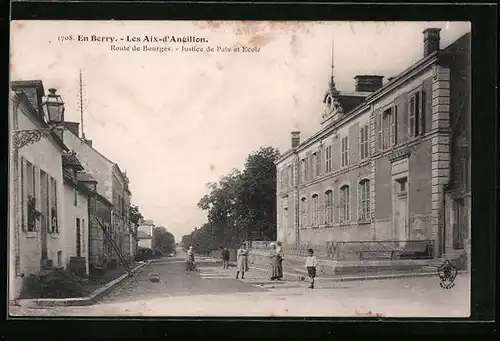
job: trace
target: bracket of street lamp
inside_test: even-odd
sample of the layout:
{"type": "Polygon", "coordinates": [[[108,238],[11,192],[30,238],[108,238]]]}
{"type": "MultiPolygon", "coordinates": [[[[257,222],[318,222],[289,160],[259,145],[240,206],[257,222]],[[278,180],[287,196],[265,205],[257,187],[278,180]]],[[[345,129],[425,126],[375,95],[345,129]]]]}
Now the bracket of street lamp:
{"type": "Polygon", "coordinates": [[[12,132],[12,147],[15,151],[25,146],[38,142],[43,138],[48,137],[54,130],[57,126],[52,127],[44,129],[22,130],[17,130],[12,132]]]}

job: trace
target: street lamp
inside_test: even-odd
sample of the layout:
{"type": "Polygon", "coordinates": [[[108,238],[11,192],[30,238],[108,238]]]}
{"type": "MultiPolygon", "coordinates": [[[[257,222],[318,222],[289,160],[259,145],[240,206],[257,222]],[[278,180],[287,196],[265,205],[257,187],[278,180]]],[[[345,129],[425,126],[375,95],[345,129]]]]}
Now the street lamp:
{"type": "Polygon", "coordinates": [[[59,126],[64,122],[64,113],[65,109],[64,104],[60,95],[56,94],[56,89],[51,87],[45,101],[42,104],[42,109],[47,115],[47,122],[50,128],[25,130],[15,130],[12,134],[12,142],[13,149],[17,150],[27,145],[40,141],[42,137],[47,137],[59,126]]]}

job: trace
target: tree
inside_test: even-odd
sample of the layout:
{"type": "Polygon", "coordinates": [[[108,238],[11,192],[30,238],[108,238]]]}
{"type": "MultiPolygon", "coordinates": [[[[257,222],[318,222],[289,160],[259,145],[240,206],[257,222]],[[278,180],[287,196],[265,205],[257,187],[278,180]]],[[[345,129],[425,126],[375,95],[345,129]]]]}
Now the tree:
{"type": "Polygon", "coordinates": [[[130,208],[129,213],[130,211],[130,218],[129,216],[130,221],[136,225],[139,225],[139,222],[144,218],[137,205],[131,205],[130,208]]]}
{"type": "Polygon", "coordinates": [[[158,226],[153,229],[153,245],[154,250],[157,250],[164,254],[169,254],[174,252],[175,248],[175,237],[162,226],[158,226]]]}
{"type": "Polygon", "coordinates": [[[248,156],[243,171],[233,170],[227,175],[221,178],[219,182],[207,184],[208,194],[202,197],[198,203],[198,207],[207,212],[208,222],[188,235],[184,236],[182,243],[186,248],[190,245],[196,246],[198,252],[214,250],[223,245],[229,247],[237,247],[240,242],[247,240],[274,240],[276,236],[276,170],[274,162],[279,156],[279,151],[271,147],[263,147],[248,156]]]}

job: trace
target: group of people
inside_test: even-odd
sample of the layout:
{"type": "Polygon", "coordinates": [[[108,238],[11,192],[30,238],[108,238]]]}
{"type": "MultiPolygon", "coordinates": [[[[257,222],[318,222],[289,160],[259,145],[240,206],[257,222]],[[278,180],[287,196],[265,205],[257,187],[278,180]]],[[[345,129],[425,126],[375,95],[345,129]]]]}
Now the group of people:
{"type": "MultiPolygon", "coordinates": [[[[273,243],[270,244],[269,259],[270,260],[269,267],[269,272],[270,280],[282,280],[283,276],[283,267],[284,251],[281,242],[273,243]]],[[[237,264],[236,279],[239,279],[241,273],[241,279],[244,279],[245,274],[249,269],[248,262],[249,252],[246,243],[242,243],[236,254],[237,258],[237,264]]],[[[314,253],[313,249],[308,249],[308,255],[305,264],[310,282],[309,288],[313,289],[315,284],[316,270],[318,263],[314,253]]],[[[188,250],[187,266],[187,270],[196,270],[195,264],[193,248],[190,246],[188,250]]],[[[225,246],[222,251],[222,264],[224,269],[229,269],[230,252],[225,246]]]]}

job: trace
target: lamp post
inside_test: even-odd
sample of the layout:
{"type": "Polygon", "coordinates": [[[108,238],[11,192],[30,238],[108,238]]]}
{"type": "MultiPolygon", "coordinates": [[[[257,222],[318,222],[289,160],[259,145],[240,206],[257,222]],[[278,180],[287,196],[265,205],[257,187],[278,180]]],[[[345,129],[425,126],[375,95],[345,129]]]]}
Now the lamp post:
{"type": "Polygon", "coordinates": [[[13,128],[11,135],[11,142],[12,168],[14,176],[13,181],[13,204],[14,208],[13,217],[15,245],[15,271],[16,275],[21,275],[20,268],[20,231],[22,223],[23,208],[21,203],[19,190],[21,181],[21,176],[19,161],[19,149],[39,141],[43,138],[50,136],[52,132],[64,122],[64,104],[60,95],[56,94],[56,89],[50,88],[45,100],[42,104],[42,108],[47,117],[48,128],[21,130],[17,130],[18,122],[17,118],[19,105],[19,97],[14,101],[12,110],[13,118],[12,122],[13,128]]]}
{"type": "Polygon", "coordinates": [[[47,115],[47,121],[49,128],[25,130],[14,130],[12,133],[12,148],[16,151],[23,147],[40,141],[42,137],[47,137],[59,126],[64,122],[64,115],[65,107],[60,95],[56,94],[56,88],[50,88],[49,93],[46,97],[46,100],[42,103],[42,107],[47,115]]]}

